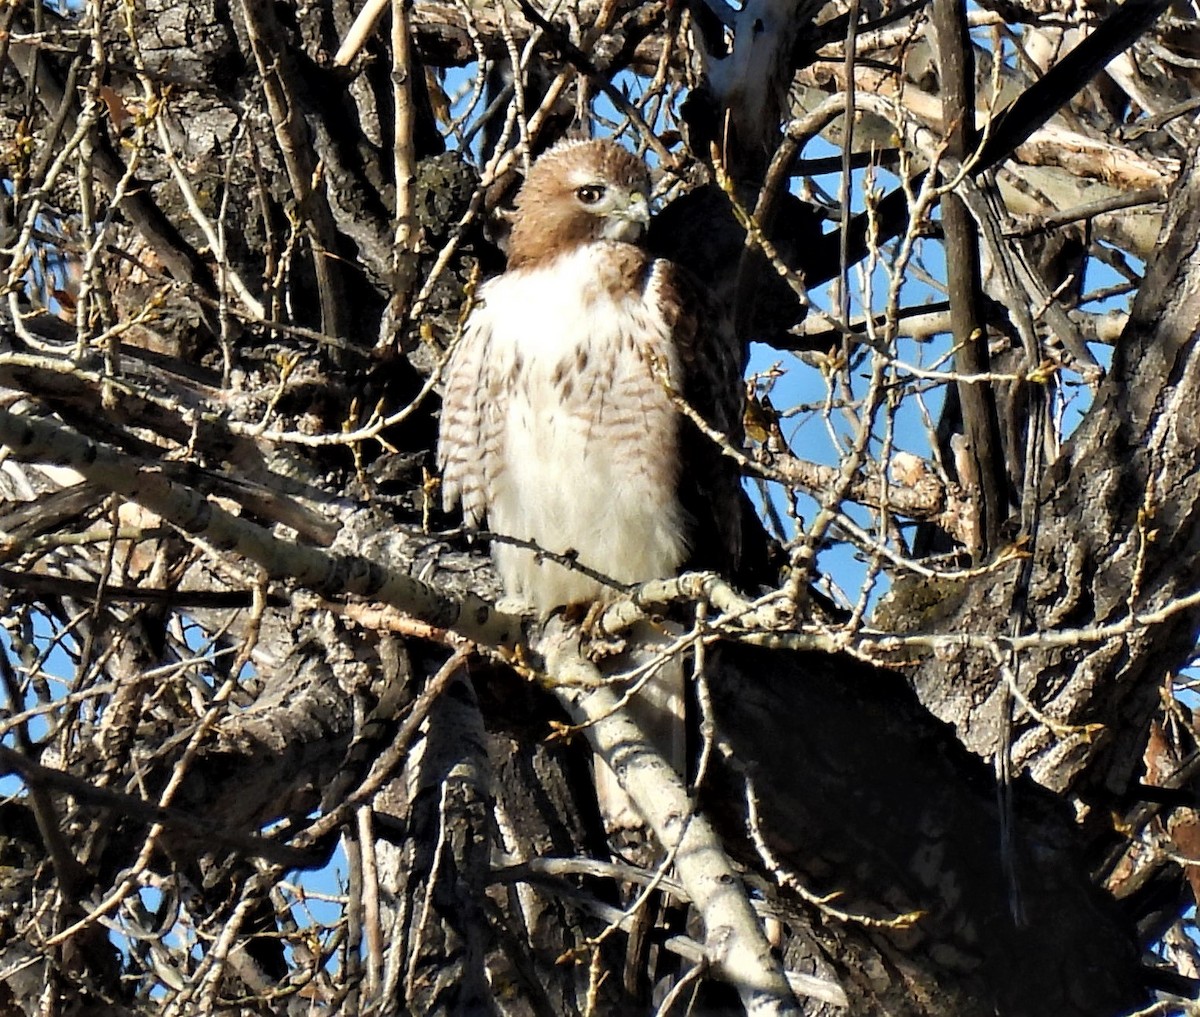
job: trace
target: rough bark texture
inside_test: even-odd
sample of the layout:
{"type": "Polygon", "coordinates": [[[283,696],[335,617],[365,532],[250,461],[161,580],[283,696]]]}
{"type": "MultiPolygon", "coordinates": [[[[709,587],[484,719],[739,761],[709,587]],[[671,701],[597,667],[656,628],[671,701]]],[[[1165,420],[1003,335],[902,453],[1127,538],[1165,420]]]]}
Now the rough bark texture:
{"type": "MultiPolygon", "coordinates": [[[[856,976],[847,984],[853,1012],[908,1012],[916,999],[955,1014],[1030,1013],[1113,1014],[1137,999],[1134,946],[1122,932],[1115,906],[1086,879],[1065,804],[1028,779],[1013,787],[1012,818],[1003,817],[994,775],[987,766],[956,743],[945,727],[929,716],[899,675],[872,670],[848,658],[731,649],[723,653],[712,684],[724,765],[715,778],[710,807],[724,811],[743,802],[748,791],[760,797],[762,831],[772,850],[811,893],[838,893],[830,905],[872,921],[918,912],[922,916],[906,929],[869,928],[816,916],[814,933],[824,955],[857,957],[856,976]],[[1063,946],[1087,941],[1087,951],[1063,946]]],[[[740,848],[749,863],[758,859],[752,844],[740,848]]],[[[740,808],[729,819],[740,833],[740,808]]]]}
{"type": "MultiPolygon", "coordinates": [[[[1190,655],[1200,621],[1195,611],[1181,608],[1156,623],[1105,636],[1100,630],[1164,608],[1197,589],[1198,492],[1196,416],[1183,408],[1195,394],[1198,368],[1195,337],[1200,330],[1200,260],[1196,243],[1200,203],[1192,156],[1170,201],[1156,257],[1151,258],[1128,324],[1114,350],[1113,365],[1087,418],[1050,467],[1041,486],[1028,574],[1020,561],[983,580],[943,586],[931,611],[938,631],[986,632],[1016,621],[1021,633],[1068,627],[1098,631],[1076,645],[1033,650],[1020,655],[1019,683],[1056,721],[1079,726],[1098,719],[1108,730],[1101,734],[1083,730],[1061,737],[1018,717],[1014,758],[1048,787],[1087,796],[1124,793],[1138,777],[1139,750],[1165,674],[1190,655]]],[[[969,747],[986,754],[997,748],[999,704],[1005,693],[993,659],[967,651],[940,654],[915,672],[921,698],[942,717],[955,723],[969,747]]],[[[926,630],[931,620],[903,610],[904,625],[926,630]]]]}

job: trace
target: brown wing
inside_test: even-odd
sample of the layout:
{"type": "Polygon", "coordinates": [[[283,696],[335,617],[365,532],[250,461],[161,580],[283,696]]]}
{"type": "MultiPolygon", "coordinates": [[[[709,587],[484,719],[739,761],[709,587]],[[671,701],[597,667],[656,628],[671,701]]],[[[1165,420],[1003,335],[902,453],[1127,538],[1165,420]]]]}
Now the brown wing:
{"type": "MultiPolygon", "coordinates": [[[[709,300],[691,274],[678,266],[662,260],[655,262],[653,282],[662,312],[672,329],[682,376],[679,383],[683,397],[708,425],[725,436],[733,449],[743,448],[744,353],[726,320],[709,300]]],[[[681,475],[679,497],[689,519],[691,555],[686,566],[696,569],[712,569],[737,578],[742,560],[743,516],[748,507],[742,488],[739,465],[689,420],[684,420],[680,435],[681,475]]]]}
{"type": "Polygon", "coordinates": [[[442,474],[443,506],[448,511],[461,502],[464,519],[468,526],[481,527],[498,476],[503,467],[502,422],[505,409],[506,391],[490,353],[492,332],[485,305],[476,308],[445,369],[437,461],[442,474]]]}

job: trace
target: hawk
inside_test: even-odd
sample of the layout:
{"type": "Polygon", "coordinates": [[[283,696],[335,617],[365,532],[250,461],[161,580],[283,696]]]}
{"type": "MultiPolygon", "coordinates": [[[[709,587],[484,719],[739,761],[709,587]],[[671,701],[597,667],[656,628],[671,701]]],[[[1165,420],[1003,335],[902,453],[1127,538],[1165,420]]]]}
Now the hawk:
{"type": "Polygon", "coordinates": [[[492,555],[507,596],[544,617],[559,607],[611,599],[623,586],[675,575],[683,566],[731,571],[737,564],[741,535],[741,492],[736,464],[676,406],[673,389],[711,426],[740,448],[743,398],[741,355],[685,269],[653,256],[637,244],[649,220],[650,176],[642,161],[612,140],[562,141],[535,161],[517,197],[505,273],[485,283],[445,372],[438,455],[446,510],[461,502],[466,523],[537,547],[569,557],[606,580],[501,539],[493,542],[492,555]]]}

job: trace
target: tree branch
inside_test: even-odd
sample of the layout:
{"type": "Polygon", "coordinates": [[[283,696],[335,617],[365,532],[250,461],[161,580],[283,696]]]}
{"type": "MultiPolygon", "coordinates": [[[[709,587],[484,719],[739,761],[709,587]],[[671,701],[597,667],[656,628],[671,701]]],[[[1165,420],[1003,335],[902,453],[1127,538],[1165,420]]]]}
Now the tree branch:
{"type": "MultiPolygon", "coordinates": [[[[704,816],[697,812],[681,780],[619,706],[619,698],[594,666],[581,657],[577,637],[553,619],[538,646],[554,684],[554,695],[586,734],[596,753],[604,759],[674,862],[677,878],[702,917],[710,960],[723,978],[737,987],[748,1014],[799,1014],[782,966],[774,957],[736,871],[721,845],[721,840],[704,816]]],[[[841,992],[836,986],[828,986],[828,993],[841,992]]],[[[839,1003],[848,1005],[842,992],[839,1003]]]]}
{"type": "Polygon", "coordinates": [[[201,536],[219,548],[235,552],[259,564],[271,579],[290,579],[329,598],[352,594],[383,601],[437,627],[451,629],[470,639],[495,647],[513,648],[519,639],[521,619],[501,613],[474,594],[464,593],[461,602],[448,598],[424,583],[358,555],[325,552],[277,538],[268,529],[235,516],[203,496],[165,477],[161,472],[62,426],[0,410],[0,439],[18,460],[48,462],[73,468],[94,483],[144,507],[191,535],[201,536]]]}
{"type": "Polygon", "coordinates": [[[188,837],[210,844],[215,843],[248,856],[261,858],[293,868],[306,868],[323,863],[324,852],[302,851],[266,838],[237,833],[178,809],[161,806],[136,796],[98,787],[70,773],[38,764],[15,750],[0,744],[0,771],[20,774],[32,788],[51,789],[71,796],[80,802],[136,820],[148,826],[157,824],[178,830],[188,837]]]}
{"type": "MultiPolygon", "coordinates": [[[[984,316],[977,230],[963,200],[952,192],[942,198],[948,288],[957,372],[968,375],[986,374],[991,370],[984,316]]],[[[986,560],[999,546],[1001,525],[1008,516],[1009,500],[999,421],[994,392],[990,385],[959,383],[958,392],[969,455],[974,462],[974,477],[960,477],[961,483],[978,488],[976,503],[982,546],[971,549],[976,561],[986,560]]],[[[932,6],[943,94],[943,116],[947,155],[961,165],[975,149],[974,112],[974,63],[964,10],[957,0],[933,0],[932,6]]]]}

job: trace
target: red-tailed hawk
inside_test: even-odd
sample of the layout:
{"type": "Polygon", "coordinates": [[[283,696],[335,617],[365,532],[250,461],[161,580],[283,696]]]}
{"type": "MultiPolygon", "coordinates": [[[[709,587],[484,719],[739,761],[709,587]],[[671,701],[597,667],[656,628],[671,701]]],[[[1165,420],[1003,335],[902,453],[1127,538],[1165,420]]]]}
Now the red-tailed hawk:
{"type": "MultiPolygon", "coordinates": [[[[613,141],[561,142],[536,161],[517,198],[506,273],[486,283],[446,370],[438,456],[447,510],[460,501],[467,524],[526,541],[576,560],[622,585],[671,576],[685,566],[729,570],[736,564],[740,539],[740,488],[736,466],[673,404],[663,377],[712,425],[740,447],[742,399],[741,357],[685,271],[636,246],[649,219],[650,176],[642,162],[613,141]]],[[[534,551],[495,541],[492,555],[507,594],[544,616],[559,606],[606,599],[618,591],[577,570],[539,558],[534,551]]]]}

